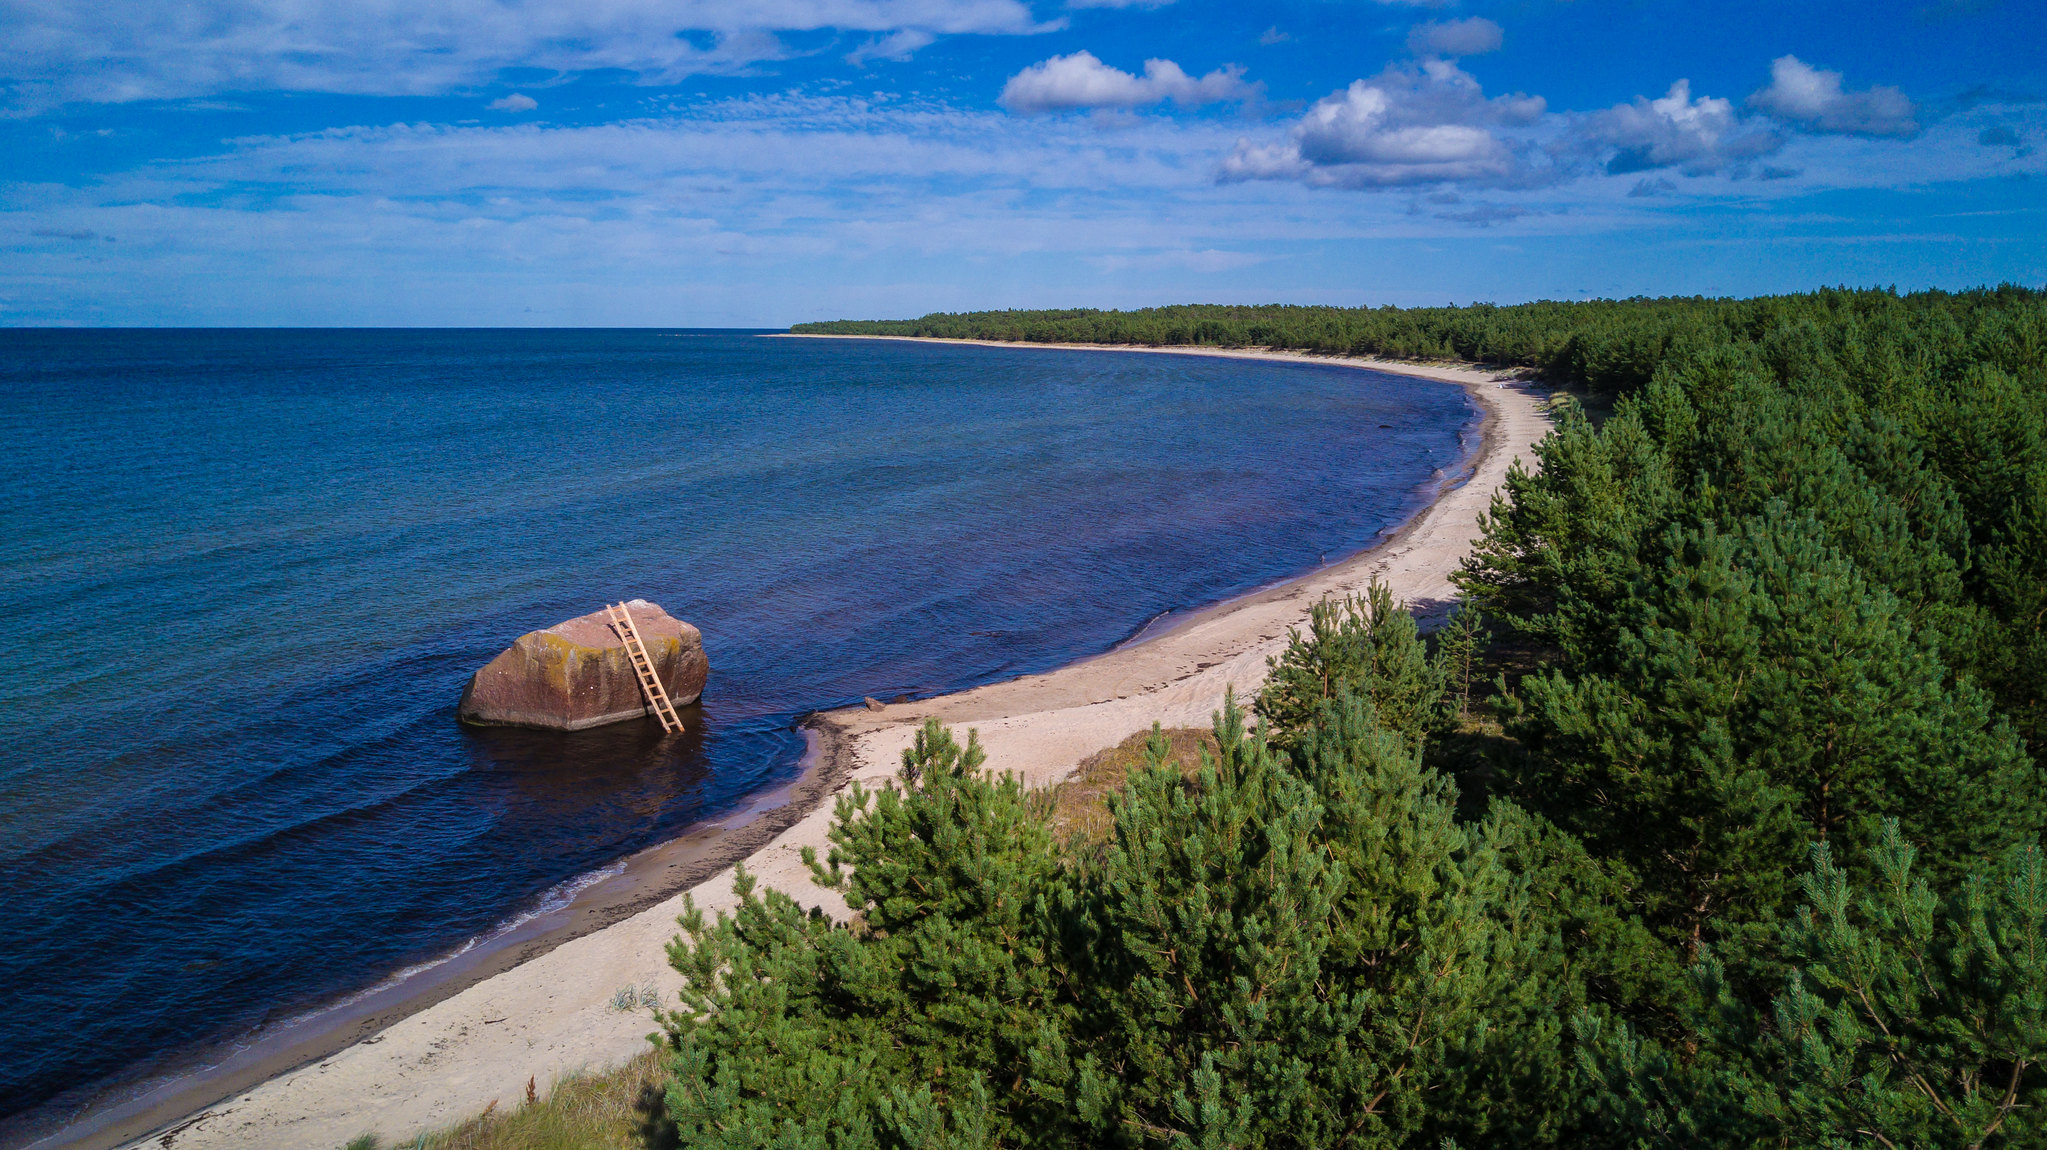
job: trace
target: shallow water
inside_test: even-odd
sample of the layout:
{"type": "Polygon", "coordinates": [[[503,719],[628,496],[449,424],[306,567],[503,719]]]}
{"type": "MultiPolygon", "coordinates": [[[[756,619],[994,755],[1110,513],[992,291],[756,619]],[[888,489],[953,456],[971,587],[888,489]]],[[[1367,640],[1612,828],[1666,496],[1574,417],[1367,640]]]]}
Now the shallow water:
{"type": "Polygon", "coordinates": [[[15,917],[0,957],[0,1118],[159,1054],[223,1038],[452,950],[591,871],[794,776],[801,714],[877,696],[932,693],[1042,670],[1109,648],[1165,611],[1206,605],[1356,550],[1407,515],[1461,455],[1477,413],[1455,387],[1346,368],[1167,356],[762,338],[734,332],[13,332],[0,332],[0,590],[15,673],[1,680],[0,880],[15,917]],[[461,728],[452,711],[467,676],[520,633],[635,596],[702,627],[714,671],[686,737],[665,743],[644,723],[571,734],[461,728]]]}

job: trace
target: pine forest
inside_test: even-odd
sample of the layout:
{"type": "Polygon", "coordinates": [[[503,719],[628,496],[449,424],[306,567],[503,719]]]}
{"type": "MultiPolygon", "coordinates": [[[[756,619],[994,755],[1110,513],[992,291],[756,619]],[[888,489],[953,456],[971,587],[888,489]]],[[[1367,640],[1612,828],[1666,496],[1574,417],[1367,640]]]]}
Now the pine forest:
{"type": "Polygon", "coordinates": [[[751,888],[736,915],[689,914],[668,956],[689,987],[662,1019],[670,1135],[702,1147],[2038,1147],[2047,1139],[2047,451],[2047,295],[2009,287],[1953,294],[1839,290],[1753,300],[1655,299],[1431,309],[1189,306],[1136,311],[995,312],[803,326],[797,331],[1108,344],[1234,346],[1468,361],[1524,371],[1555,389],[1555,429],[1495,503],[1449,624],[1427,636],[1385,591],[1319,606],[1255,698],[1231,701],[1207,732],[1153,731],[1090,822],[1062,816],[1060,795],[1022,787],[965,732],[927,725],[891,786],[842,796],[830,851],[810,864],[854,913],[850,927],[751,888]]]}

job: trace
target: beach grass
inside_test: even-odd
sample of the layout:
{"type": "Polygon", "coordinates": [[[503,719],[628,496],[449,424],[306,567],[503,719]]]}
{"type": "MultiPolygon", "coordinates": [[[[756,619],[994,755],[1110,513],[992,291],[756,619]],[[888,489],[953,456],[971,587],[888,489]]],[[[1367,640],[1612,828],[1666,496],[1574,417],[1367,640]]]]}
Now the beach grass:
{"type": "MultiPolygon", "coordinates": [[[[1147,747],[1153,732],[1149,730],[1135,732],[1114,746],[1097,752],[1082,760],[1072,775],[1053,790],[1052,829],[1066,848],[1076,853],[1097,850],[1109,840],[1114,821],[1108,806],[1108,796],[1121,789],[1131,775],[1147,766],[1147,747]]],[[[1211,730],[1191,727],[1162,730],[1171,747],[1170,762],[1190,776],[1199,769],[1203,749],[1213,753],[1217,747],[1211,730]]]]}
{"type": "Polygon", "coordinates": [[[386,1142],[369,1135],[351,1141],[342,1150],[668,1150],[674,1143],[664,1121],[663,1092],[671,1078],[660,1052],[651,1049],[621,1067],[559,1079],[543,1096],[535,1089],[528,1100],[506,1108],[494,1104],[482,1114],[459,1125],[403,1142],[386,1142]]]}

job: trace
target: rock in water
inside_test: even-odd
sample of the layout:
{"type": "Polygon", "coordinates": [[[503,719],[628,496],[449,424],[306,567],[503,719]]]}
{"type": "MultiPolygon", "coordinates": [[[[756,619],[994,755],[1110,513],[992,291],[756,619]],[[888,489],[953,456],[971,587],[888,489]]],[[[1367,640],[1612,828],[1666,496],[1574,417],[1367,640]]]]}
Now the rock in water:
{"type": "MultiPolygon", "coordinates": [[[[623,641],[612,626],[605,611],[601,610],[523,636],[474,675],[459,704],[458,717],[468,723],[577,730],[651,715],[623,641]]],[[[697,700],[707,679],[708,663],[697,627],[670,617],[659,605],[635,599],[626,604],[655,669],[672,702],[679,708],[697,700]]]]}

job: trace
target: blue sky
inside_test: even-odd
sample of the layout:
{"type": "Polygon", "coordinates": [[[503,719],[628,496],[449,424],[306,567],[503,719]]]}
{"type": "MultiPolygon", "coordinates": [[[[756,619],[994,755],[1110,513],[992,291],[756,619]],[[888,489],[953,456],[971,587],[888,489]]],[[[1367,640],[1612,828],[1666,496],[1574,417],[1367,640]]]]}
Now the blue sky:
{"type": "Polygon", "coordinates": [[[1306,0],[1248,5],[1172,0],[0,0],[0,324],[777,326],[800,320],[1010,306],[1129,306],[1192,301],[1407,304],[1647,294],[1755,294],[1837,283],[1953,287],[2047,280],[2047,0],[1713,3],[1660,0],[1306,0]]]}

